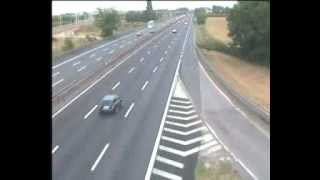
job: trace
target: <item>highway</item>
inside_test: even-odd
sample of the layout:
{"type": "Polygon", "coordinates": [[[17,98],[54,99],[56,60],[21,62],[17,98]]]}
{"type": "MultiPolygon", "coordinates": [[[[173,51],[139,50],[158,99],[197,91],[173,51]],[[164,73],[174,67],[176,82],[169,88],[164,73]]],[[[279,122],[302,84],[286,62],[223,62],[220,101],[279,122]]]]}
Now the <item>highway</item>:
{"type": "Polygon", "coordinates": [[[192,171],[195,167],[198,150],[222,144],[215,135],[216,133],[232,153],[244,163],[245,169],[252,179],[269,179],[268,172],[269,152],[269,140],[240,116],[215,87],[198,64],[199,61],[194,53],[193,34],[191,16],[186,16],[177,21],[158,26],[158,33],[151,35],[144,28],[142,37],[137,37],[134,33],[123,36],[118,39],[80,53],[74,57],[64,60],[52,66],[52,79],[53,97],[67,89],[83,79],[94,76],[81,86],[75,86],[78,90],[68,95],[62,103],[53,108],[52,123],[52,175],[54,180],[103,179],[117,180],[130,179],[193,179],[192,171]],[[119,113],[111,115],[99,114],[99,103],[105,94],[116,94],[120,96],[123,102],[123,106],[119,113]],[[174,87],[180,67],[181,79],[185,84],[190,97],[186,99],[179,99],[174,94],[174,87]],[[185,133],[197,132],[182,140],[165,131],[182,133],[184,125],[187,129],[185,133]],[[197,139],[202,140],[202,136],[198,129],[207,133],[204,137],[207,143],[202,146],[197,139]],[[185,119],[191,120],[178,129],[173,128],[185,119]],[[172,168],[164,167],[161,162],[177,166],[176,170],[172,168]],[[210,114],[210,107],[217,111],[222,110],[220,114],[210,114]],[[193,108],[183,112],[178,107],[183,108],[184,102],[187,107],[193,108]],[[183,147],[175,146],[169,147],[173,142],[180,143],[183,147]],[[190,115],[177,116],[182,112],[190,115]],[[232,116],[224,109],[234,112],[232,116]],[[188,69],[198,74],[187,73],[188,69]],[[172,33],[171,29],[177,29],[177,33],[172,33]],[[173,149],[184,148],[176,152],[173,149]],[[177,155],[167,155],[171,152],[177,155]]]}
{"type": "MultiPolygon", "coordinates": [[[[144,35],[137,37],[135,32],[131,33],[123,36],[118,39],[101,44],[89,50],[83,52],[79,52],[79,54],[73,57],[68,57],[61,62],[55,63],[52,67],[52,74],[53,102],[54,100],[53,107],[54,105],[53,112],[60,108],[66,101],[68,101],[77,94],[90,84],[98,74],[108,69],[112,69],[114,64],[122,57],[130,53],[138,47],[142,45],[154,38],[153,34],[148,33],[148,29],[145,28],[139,31],[144,35]],[[56,98],[59,97],[60,99],[56,98]]],[[[160,24],[157,24],[155,28],[157,32],[155,35],[162,32],[168,26],[169,26],[177,20],[171,19],[167,21],[160,24]]]]}

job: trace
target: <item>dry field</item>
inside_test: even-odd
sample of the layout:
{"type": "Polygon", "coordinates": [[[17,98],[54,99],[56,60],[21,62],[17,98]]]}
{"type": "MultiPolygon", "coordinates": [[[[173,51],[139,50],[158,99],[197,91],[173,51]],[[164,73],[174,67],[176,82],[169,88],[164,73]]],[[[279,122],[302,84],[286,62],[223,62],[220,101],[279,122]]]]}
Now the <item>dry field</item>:
{"type": "Polygon", "coordinates": [[[208,17],[206,21],[206,29],[209,35],[213,37],[218,40],[222,41],[224,43],[228,43],[232,41],[230,37],[228,37],[228,30],[227,21],[225,17],[208,17]]]}
{"type": "MultiPolygon", "coordinates": [[[[223,78],[232,88],[238,92],[243,96],[247,97],[250,101],[258,105],[265,110],[268,111],[270,110],[270,71],[268,68],[249,63],[238,58],[227,54],[216,51],[209,51],[202,49],[202,51],[208,61],[209,66],[223,78]]],[[[228,32],[227,22],[225,18],[221,17],[209,17],[207,21],[205,26],[207,30],[209,35],[225,43],[233,41],[227,36],[228,32]]],[[[203,39],[199,33],[197,39],[203,39]]]]}

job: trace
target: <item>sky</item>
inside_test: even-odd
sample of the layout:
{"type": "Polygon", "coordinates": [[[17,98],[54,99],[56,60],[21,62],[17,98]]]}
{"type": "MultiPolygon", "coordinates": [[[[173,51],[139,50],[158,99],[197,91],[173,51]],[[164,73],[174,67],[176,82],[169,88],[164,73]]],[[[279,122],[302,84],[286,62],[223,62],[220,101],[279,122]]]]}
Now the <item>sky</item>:
{"type": "MultiPolygon", "coordinates": [[[[146,1],[52,1],[52,14],[57,15],[65,13],[80,13],[85,11],[87,12],[91,12],[95,11],[98,7],[103,8],[113,8],[117,10],[123,11],[134,10],[146,10],[146,1]]],[[[152,1],[153,9],[167,9],[171,10],[183,7],[185,7],[189,9],[193,9],[199,7],[210,7],[210,8],[214,5],[218,5],[226,7],[232,7],[237,1],[152,1]]]]}

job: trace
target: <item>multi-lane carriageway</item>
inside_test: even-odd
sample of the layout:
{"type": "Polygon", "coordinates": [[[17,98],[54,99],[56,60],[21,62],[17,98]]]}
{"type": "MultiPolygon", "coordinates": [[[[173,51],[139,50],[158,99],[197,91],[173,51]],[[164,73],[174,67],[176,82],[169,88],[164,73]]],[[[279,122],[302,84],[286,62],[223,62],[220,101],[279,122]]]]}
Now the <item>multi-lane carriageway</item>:
{"type": "MultiPolygon", "coordinates": [[[[52,124],[53,129],[52,168],[53,179],[144,179],[160,123],[177,66],[181,53],[191,29],[190,23],[185,26],[184,21],[190,22],[190,16],[183,19],[156,35],[137,51],[129,55],[123,62],[119,61],[120,66],[114,63],[112,71],[74,101],[68,106],[53,117],[52,124]],[[103,95],[115,93],[122,98],[124,106],[118,114],[107,116],[103,116],[98,113],[97,106],[103,95]],[[173,28],[178,30],[177,34],[170,33],[173,28]]],[[[89,63],[100,63],[106,59],[96,60],[103,54],[110,54],[111,49],[107,50],[103,47],[97,52],[88,53],[86,58],[74,60],[54,68],[53,74],[59,72],[54,79],[53,84],[62,79],[66,79],[66,71],[71,74],[89,71],[89,63]],[[65,71],[57,70],[62,67],[67,69],[65,71]],[[73,72],[68,71],[67,68],[74,68],[73,72]]],[[[113,47],[120,46],[124,43],[118,42],[113,47]]],[[[63,86],[63,81],[53,87],[63,86]]],[[[126,45],[130,41],[125,39],[126,45]]],[[[136,37],[134,35],[132,44],[136,37]]]]}
{"type": "MultiPolygon", "coordinates": [[[[52,173],[53,179],[138,179],[188,179],[195,164],[198,148],[205,150],[220,149],[218,138],[212,133],[213,121],[203,124],[196,111],[190,98],[180,98],[173,95],[173,83],[177,76],[178,65],[183,61],[186,66],[190,60],[194,60],[192,45],[193,38],[191,16],[184,16],[171,25],[164,24],[159,26],[159,33],[152,35],[144,32],[142,37],[136,37],[135,33],[127,35],[105,45],[97,47],[54,65],[52,74],[53,78],[52,85],[54,94],[65,90],[64,88],[76,81],[86,78],[102,68],[101,72],[84,84],[80,89],[66,98],[65,102],[53,111],[52,120],[52,173]],[[118,114],[111,115],[102,115],[98,113],[98,104],[104,95],[113,93],[117,94],[123,99],[123,107],[118,114]],[[171,33],[173,28],[177,29],[177,34],[171,33]],[[127,54],[119,55],[127,50],[127,54]],[[109,59],[117,59],[111,63],[109,59]]],[[[223,133],[217,131],[223,141],[234,150],[234,157],[238,158],[253,179],[268,179],[265,163],[268,159],[266,151],[268,140],[244,120],[238,117],[242,115],[221,112],[220,118],[228,119],[223,133]],[[232,133],[222,134],[230,129],[228,122],[236,122],[239,129],[232,133]],[[233,141],[244,142],[235,146],[233,141]],[[248,148],[248,143],[252,143],[253,150],[248,148]],[[229,137],[235,132],[239,134],[235,137],[229,137]]],[[[213,97],[215,101],[206,102],[212,107],[232,108],[207,79],[205,85],[208,90],[203,93],[208,97],[213,97]]],[[[201,70],[200,77],[207,78],[201,70]]],[[[220,127],[225,125],[220,122],[220,127]]]]}

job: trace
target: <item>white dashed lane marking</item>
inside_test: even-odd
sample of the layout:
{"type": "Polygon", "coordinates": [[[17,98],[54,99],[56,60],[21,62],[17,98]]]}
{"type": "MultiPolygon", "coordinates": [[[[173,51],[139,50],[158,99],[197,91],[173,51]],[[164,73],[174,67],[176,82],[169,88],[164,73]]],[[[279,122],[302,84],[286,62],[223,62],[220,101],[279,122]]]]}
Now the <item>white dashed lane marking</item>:
{"type": "Polygon", "coordinates": [[[128,75],[129,74],[135,70],[135,67],[133,67],[128,71],[128,75]]]}
{"type": "Polygon", "coordinates": [[[80,61],[76,62],[71,66],[75,66],[81,63],[80,62],[80,61]]]}
{"type": "Polygon", "coordinates": [[[54,87],[64,81],[64,79],[60,79],[60,80],[52,84],[52,87],[54,87]]]}
{"type": "Polygon", "coordinates": [[[158,67],[157,65],[153,70],[153,74],[154,73],[157,71],[158,67]]]}
{"type": "Polygon", "coordinates": [[[60,74],[60,72],[57,72],[53,74],[52,77],[54,77],[60,74]]]}
{"type": "Polygon", "coordinates": [[[112,90],[114,90],[120,85],[120,81],[116,83],[112,88],[112,90]]]}
{"type": "Polygon", "coordinates": [[[150,81],[146,81],[142,87],[141,90],[142,92],[148,84],[149,82],[150,81]]]}
{"type": "Polygon", "coordinates": [[[59,146],[57,144],[52,150],[52,154],[54,154],[59,148],[59,146]]]}
{"type": "Polygon", "coordinates": [[[83,66],[77,70],[77,72],[81,72],[82,70],[86,69],[86,65],[84,66],[83,66]]]}
{"type": "Polygon", "coordinates": [[[105,146],[96,160],[90,170],[92,171],[90,172],[94,171],[99,162],[105,153],[109,146],[109,144],[106,144],[105,146]]]}
{"type": "Polygon", "coordinates": [[[99,106],[97,105],[95,105],[84,117],[84,119],[87,119],[90,114],[99,106]]]}

